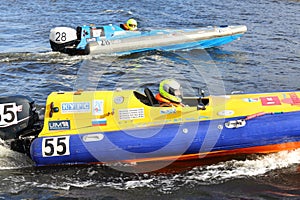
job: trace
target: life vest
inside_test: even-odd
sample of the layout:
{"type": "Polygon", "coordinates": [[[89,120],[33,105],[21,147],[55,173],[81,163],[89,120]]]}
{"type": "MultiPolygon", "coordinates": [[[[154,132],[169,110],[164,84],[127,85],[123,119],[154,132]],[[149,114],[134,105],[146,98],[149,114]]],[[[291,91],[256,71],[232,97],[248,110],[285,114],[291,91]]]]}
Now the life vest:
{"type": "Polygon", "coordinates": [[[126,25],[128,24],[120,24],[120,27],[125,30],[130,30],[128,26],[126,25]]]}
{"type": "Polygon", "coordinates": [[[184,107],[184,104],[180,103],[173,102],[163,97],[158,93],[155,97],[157,101],[158,100],[159,102],[161,107],[178,107],[180,106],[184,107]]]}

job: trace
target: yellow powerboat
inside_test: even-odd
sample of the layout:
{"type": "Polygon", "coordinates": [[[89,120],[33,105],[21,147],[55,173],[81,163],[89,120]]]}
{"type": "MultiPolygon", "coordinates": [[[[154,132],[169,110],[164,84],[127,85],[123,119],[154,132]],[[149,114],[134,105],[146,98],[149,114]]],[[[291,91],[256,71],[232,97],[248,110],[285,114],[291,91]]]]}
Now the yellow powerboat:
{"type": "Polygon", "coordinates": [[[53,92],[47,99],[43,129],[32,142],[30,156],[38,166],[47,165],[101,163],[159,161],[177,159],[182,160],[201,159],[205,157],[230,155],[234,154],[267,153],[300,148],[300,91],[265,93],[242,94],[215,96],[183,98],[183,103],[189,106],[181,107],[160,107],[158,103],[149,89],[145,89],[145,94],[131,90],[99,91],[53,92]]]}

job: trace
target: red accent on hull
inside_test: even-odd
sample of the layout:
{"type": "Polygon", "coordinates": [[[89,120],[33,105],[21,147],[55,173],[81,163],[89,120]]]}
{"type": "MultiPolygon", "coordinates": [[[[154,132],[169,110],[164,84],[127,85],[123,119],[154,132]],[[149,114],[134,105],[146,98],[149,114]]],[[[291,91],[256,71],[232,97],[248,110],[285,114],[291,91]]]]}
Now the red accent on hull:
{"type": "Polygon", "coordinates": [[[144,162],[163,161],[174,160],[178,161],[191,160],[199,159],[204,160],[207,158],[229,156],[233,157],[234,155],[239,156],[237,155],[254,154],[263,154],[279,152],[279,151],[294,150],[300,148],[300,142],[292,142],[288,143],[276,144],[264,146],[258,146],[246,148],[230,150],[225,150],[210,152],[204,153],[190,154],[174,156],[159,157],[153,158],[149,158],[133,160],[126,160],[125,162],[131,163],[134,162],[144,162]]]}
{"type": "MultiPolygon", "coordinates": [[[[189,170],[197,166],[209,165],[234,159],[240,160],[244,160],[246,157],[246,155],[255,154],[263,154],[274,153],[282,151],[289,151],[294,150],[300,148],[300,141],[298,142],[292,142],[288,143],[278,144],[263,146],[259,146],[246,148],[231,150],[225,150],[212,152],[193,154],[182,155],[176,156],[170,156],[150,158],[139,159],[133,160],[124,160],[119,162],[126,163],[136,163],[135,165],[127,167],[127,170],[135,173],[141,171],[146,171],[154,173],[177,173],[189,170]],[[162,162],[166,162],[166,166],[163,168],[159,168],[162,166],[162,162]],[[155,167],[156,164],[158,166],[156,171],[152,171],[155,167]]],[[[94,162],[89,164],[114,164],[112,163],[94,162]]],[[[58,165],[50,165],[53,166],[60,166],[58,165]]],[[[85,163],[81,165],[86,165],[85,163]]]]}

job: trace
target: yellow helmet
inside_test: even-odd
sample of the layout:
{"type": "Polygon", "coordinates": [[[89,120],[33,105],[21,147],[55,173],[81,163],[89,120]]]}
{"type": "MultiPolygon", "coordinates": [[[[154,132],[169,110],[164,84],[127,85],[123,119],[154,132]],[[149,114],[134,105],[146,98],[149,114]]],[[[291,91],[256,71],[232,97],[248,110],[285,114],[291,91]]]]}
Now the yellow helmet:
{"type": "Polygon", "coordinates": [[[182,97],[181,86],[176,80],[172,79],[166,79],[161,82],[159,88],[159,92],[161,96],[169,100],[177,103],[181,103],[182,99],[181,99],[182,97]]]}
{"type": "Polygon", "coordinates": [[[129,30],[133,31],[137,30],[137,21],[134,19],[129,19],[126,23],[127,26],[129,30]]]}

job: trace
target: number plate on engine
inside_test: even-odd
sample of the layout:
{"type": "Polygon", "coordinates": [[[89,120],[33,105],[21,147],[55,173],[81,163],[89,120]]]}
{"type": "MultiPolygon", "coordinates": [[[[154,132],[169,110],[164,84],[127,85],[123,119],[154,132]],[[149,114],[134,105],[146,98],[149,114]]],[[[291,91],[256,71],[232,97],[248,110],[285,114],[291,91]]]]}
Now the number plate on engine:
{"type": "Polygon", "coordinates": [[[22,111],[22,106],[17,106],[16,103],[8,103],[4,104],[0,104],[0,127],[5,127],[15,124],[19,123],[18,122],[17,117],[17,113],[18,111],[22,111]]]}

